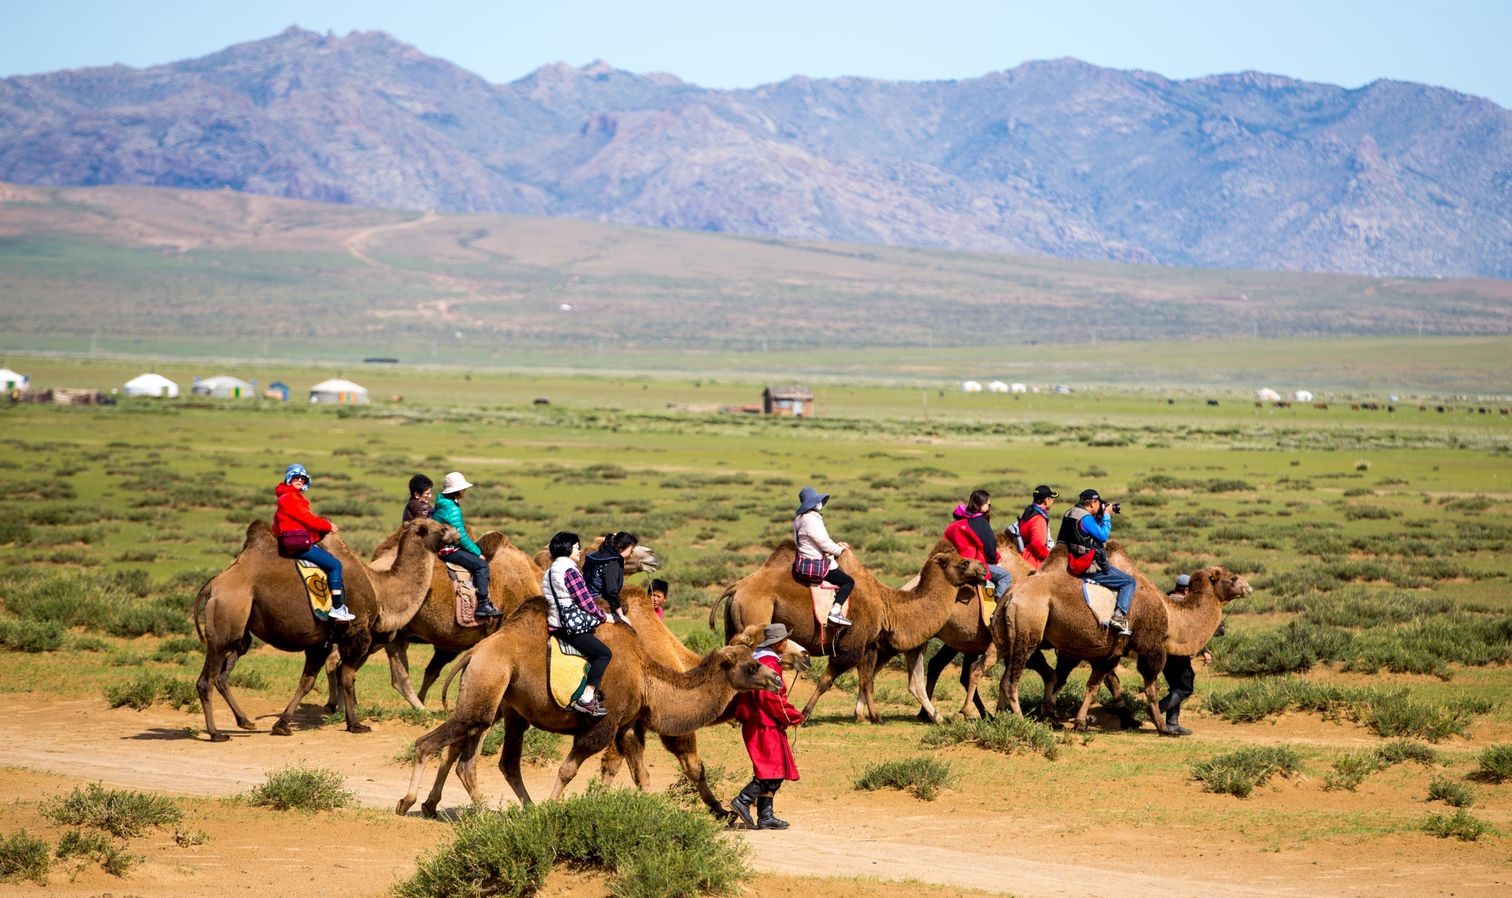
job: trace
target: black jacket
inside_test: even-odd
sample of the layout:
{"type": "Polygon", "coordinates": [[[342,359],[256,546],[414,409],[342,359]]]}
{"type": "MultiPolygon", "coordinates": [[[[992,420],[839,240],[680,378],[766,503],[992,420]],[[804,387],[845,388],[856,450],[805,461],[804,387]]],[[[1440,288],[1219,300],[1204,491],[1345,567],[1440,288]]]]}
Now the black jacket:
{"type": "Polygon", "coordinates": [[[602,597],[609,603],[611,610],[617,612],[621,609],[620,593],[624,584],[624,560],[619,553],[603,547],[589,555],[584,559],[583,574],[590,594],[596,598],[602,597]]]}
{"type": "Polygon", "coordinates": [[[985,515],[979,515],[969,518],[969,524],[973,532],[980,540],[984,548],[984,552],[989,564],[997,564],[1001,561],[996,538],[989,520],[985,515]]]}

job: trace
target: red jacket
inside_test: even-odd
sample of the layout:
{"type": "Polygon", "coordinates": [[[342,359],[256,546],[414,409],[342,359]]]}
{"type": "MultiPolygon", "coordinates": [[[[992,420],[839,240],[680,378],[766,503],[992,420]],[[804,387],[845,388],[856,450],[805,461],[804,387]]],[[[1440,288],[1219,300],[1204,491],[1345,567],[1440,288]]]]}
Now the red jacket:
{"type": "Polygon", "coordinates": [[[944,532],[944,536],[964,559],[980,561],[987,564],[985,548],[980,538],[972,531],[970,519],[960,518],[949,525],[944,532]]]}
{"type": "Polygon", "coordinates": [[[318,541],[333,529],[334,525],[328,520],[314,514],[304,493],[296,486],[284,483],[276,486],[277,506],[273,519],[272,528],[275,536],[287,530],[300,529],[310,530],[318,541]]]}
{"type": "MultiPolygon", "coordinates": [[[[784,730],[803,722],[804,715],[786,699],[787,685],[782,694],[760,691],[739,692],[735,700],[735,716],[742,726],[742,735],[753,765],[753,775],[759,779],[774,779],[799,780],[799,772],[784,730]]],[[[762,650],[756,656],[758,661],[781,676],[781,664],[776,655],[762,650]]]]}
{"type": "Polygon", "coordinates": [[[1048,527],[1046,515],[1033,513],[1021,519],[1019,527],[1024,549],[1021,555],[1032,568],[1038,570],[1049,555],[1049,550],[1046,546],[1048,527]]]}

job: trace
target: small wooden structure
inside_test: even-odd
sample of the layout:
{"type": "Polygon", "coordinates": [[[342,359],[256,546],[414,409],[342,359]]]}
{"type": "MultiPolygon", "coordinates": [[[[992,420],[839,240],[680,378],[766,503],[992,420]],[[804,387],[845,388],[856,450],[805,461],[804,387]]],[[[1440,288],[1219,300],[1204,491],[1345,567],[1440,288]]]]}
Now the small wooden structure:
{"type": "Polygon", "coordinates": [[[769,415],[809,418],[814,416],[814,394],[809,388],[795,385],[789,386],[767,386],[763,393],[762,414],[769,415]]]}

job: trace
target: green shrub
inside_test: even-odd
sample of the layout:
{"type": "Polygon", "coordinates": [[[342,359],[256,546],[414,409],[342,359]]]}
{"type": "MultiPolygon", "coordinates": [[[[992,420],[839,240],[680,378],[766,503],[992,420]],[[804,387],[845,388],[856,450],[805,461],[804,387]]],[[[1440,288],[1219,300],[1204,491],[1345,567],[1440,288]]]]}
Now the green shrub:
{"type": "Polygon", "coordinates": [[[1493,829],[1485,822],[1474,817],[1461,807],[1452,814],[1430,814],[1422,823],[1423,831],[1441,838],[1454,838],[1463,841],[1475,841],[1493,829]]]}
{"type": "Polygon", "coordinates": [[[264,689],[270,685],[266,676],[256,669],[236,668],[232,672],[229,678],[229,685],[237,688],[257,690],[264,689]]]}
{"type": "Polygon", "coordinates": [[[253,789],[247,797],[251,805],[282,810],[320,811],[350,806],[355,802],[355,793],[344,788],[344,777],[337,772],[306,766],[302,763],[271,771],[263,784],[253,789]]]}
{"type": "Polygon", "coordinates": [[[111,708],[128,707],[138,710],[145,710],[155,701],[165,679],[157,674],[149,671],[143,671],[126,683],[108,685],[104,691],[104,697],[111,708]]]}
{"type": "Polygon", "coordinates": [[[164,636],[192,632],[193,626],[188,607],[180,597],[170,595],[146,604],[136,604],[121,608],[105,623],[104,630],[111,635],[126,638],[132,638],[145,635],[164,636]]]}
{"type": "Polygon", "coordinates": [[[1438,755],[1430,746],[1406,739],[1397,739],[1377,747],[1374,752],[1388,765],[1411,762],[1431,766],[1438,763],[1438,755]]]}
{"type": "Polygon", "coordinates": [[[51,866],[51,859],[47,843],[30,835],[24,829],[7,838],[0,839],[0,882],[30,880],[40,885],[46,885],[51,866]]]}
{"type": "Polygon", "coordinates": [[[1474,804],[1475,798],[1473,792],[1465,785],[1446,778],[1439,777],[1434,779],[1430,784],[1427,800],[1432,801],[1441,801],[1454,807],[1461,808],[1468,808],[1474,804]]]}
{"type": "Polygon", "coordinates": [[[553,867],[560,863],[606,871],[611,877],[611,892],[618,898],[658,898],[664,896],[735,895],[747,873],[745,843],[719,837],[723,826],[707,813],[683,810],[663,796],[632,791],[592,788],[587,794],[560,801],[467,814],[455,827],[452,843],[426,855],[415,874],[394,888],[399,898],[468,898],[479,895],[520,896],[535,894],[553,867]]]}
{"type": "Polygon", "coordinates": [[[932,801],[938,796],[940,789],[953,786],[957,780],[948,764],[928,757],[920,756],[881,763],[868,768],[854,781],[854,787],[859,790],[872,791],[883,788],[894,788],[909,792],[919,799],[932,801]]]}
{"type": "Polygon", "coordinates": [[[112,645],[100,637],[85,635],[72,637],[69,641],[70,650],[98,653],[110,651],[112,645]]]}
{"type": "Polygon", "coordinates": [[[124,877],[134,865],[143,861],[144,857],[127,853],[123,846],[118,846],[102,833],[92,832],[88,833],[75,829],[66,831],[60,839],[55,856],[60,860],[75,858],[96,862],[110,875],[124,877]]]}
{"type": "Polygon", "coordinates": [[[1512,778],[1512,744],[1501,744],[1487,748],[1477,756],[1478,767],[1472,775],[1477,779],[1485,782],[1502,783],[1512,778]]]}
{"type": "Polygon", "coordinates": [[[1325,775],[1323,787],[1327,790],[1341,790],[1354,791],[1367,775],[1386,768],[1379,756],[1373,751],[1360,751],[1346,754],[1335,760],[1330,771],[1325,775]]]}
{"type": "Polygon", "coordinates": [[[16,651],[34,653],[54,651],[62,647],[65,636],[65,629],[56,622],[21,619],[0,618],[0,646],[16,651]]]}
{"type": "Polygon", "coordinates": [[[930,727],[924,735],[922,741],[924,745],[934,747],[956,744],[974,744],[987,749],[1007,754],[1027,751],[1040,754],[1052,761],[1058,757],[1060,749],[1055,732],[1049,725],[1018,716],[1004,713],[991,718],[971,720],[963,718],[954,718],[930,727]]]}
{"type": "Polygon", "coordinates": [[[121,838],[128,838],[141,834],[150,828],[179,823],[183,813],[172,800],[162,796],[126,790],[110,790],[96,783],[82,788],[75,788],[69,795],[45,801],[40,808],[41,814],[61,826],[78,826],[99,829],[121,838]]]}
{"type": "MultiPolygon", "coordinates": [[[[562,760],[564,736],[532,727],[525,732],[522,745],[522,761],[527,764],[537,766],[550,766],[558,763],[562,760]]],[[[502,746],[504,725],[502,721],[493,726],[485,735],[481,748],[482,755],[491,756],[499,754],[502,746]]]]}
{"type": "MultiPolygon", "coordinates": [[[[707,808],[693,783],[680,768],[679,773],[673,782],[665,789],[663,793],[685,810],[702,811],[707,808]]],[[[721,765],[704,764],[704,778],[711,791],[716,795],[730,794],[735,791],[737,775],[721,765]]],[[[744,787],[745,781],[738,784],[744,787]]]]}
{"type": "Polygon", "coordinates": [[[1193,777],[1202,783],[1207,791],[1223,794],[1232,794],[1241,798],[1248,797],[1256,787],[1262,785],[1275,775],[1291,776],[1300,771],[1300,758],[1295,751],[1285,747],[1259,747],[1244,749],[1192,765],[1193,777]]]}
{"type": "Polygon", "coordinates": [[[1447,705],[1429,705],[1414,701],[1402,692],[1374,695],[1350,716],[1379,734],[1387,737],[1410,736],[1438,742],[1453,735],[1465,736],[1474,715],[1474,706],[1464,702],[1447,705]]]}
{"type": "Polygon", "coordinates": [[[188,680],[173,678],[168,678],[163,680],[159,688],[158,697],[165,703],[179,710],[192,710],[199,706],[200,699],[195,683],[188,680]]]}
{"type": "Polygon", "coordinates": [[[1491,710],[1489,703],[1477,700],[1463,700],[1447,705],[1427,705],[1410,699],[1405,690],[1387,692],[1366,688],[1347,688],[1298,680],[1288,677],[1274,677],[1252,681],[1230,691],[1211,696],[1205,703],[1207,709],[1232,722],[1252,722],[1290,710],[1317,712],[1329,719],[1344,719],[1364,725],[1383,737],[1414,737],[1436,742],[1453,735],[1464,735],[1473,716],[1491,710]]]}

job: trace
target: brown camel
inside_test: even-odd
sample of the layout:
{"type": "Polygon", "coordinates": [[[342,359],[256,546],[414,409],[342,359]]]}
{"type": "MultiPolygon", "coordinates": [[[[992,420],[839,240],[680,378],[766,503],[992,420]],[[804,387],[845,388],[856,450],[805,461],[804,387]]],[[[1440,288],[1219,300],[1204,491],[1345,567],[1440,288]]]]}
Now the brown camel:
{"type": "Polygon", "coordinates": [[[425,598],[437,550],[457,538],[455,529],[425,518],[401,528],[395,559],[387,570],[372,570],[335,534],[329,534],[321,544],[342,562],[346,601],[356,619],[346,625],[322,622],[313,617],[302,581],[292,560],[279,557],[270,525],[262,520],[249,525],[244,546],[231,565],[200,588],[195,607],[196,627],[206,647],[206,660],[197,684],[211,741],[220,742],[230,738],[216,728],[210,694],[212,680],[243,730],[255,730],[229,691],[228,678],[238,659],[249,649],[253,635],[279,650],[305,653],[305,665],[297,691],[272,728],[274,735],[289,735],[292,717],[334,644],[341,654],[339,689],[344,698],[348,732],[365,732],[370,729],[357,720],[353,682],[374,641],[402,629],[425,598]]]}
{"type": "Polygon", "coordinates": [[[455,713],[439,727],[417,740],[410,788],[395,810],[403,816],[415,802],[426,762],[438,749],[448,749],[422,812],[434,816],[449,768],[459,757],[458,774],[476,805],[483,800],[476,783],[476,763],[483,734],[499,719],[506,721],[499,767],[522,804],[532,803],[519,771],[524,733],[531,726],[573,736],[573,744],[561,766],[550,798],[559,798],[585,759],[615,743],[629,765],[635,785],[644,790],[650,778],[642,757],[646,730],[658,734],[713,813],[723,816],[723,807],[708,786],[693,734],[722,715],[737,692],[756,689],[781,690],[781,678],[752,657],[752,648],[760,639],[761,629],[752,627],[731,644],[713,651],[686,673],[662,665],[641,650],[636,634],[619,625],[607,624],[596,632],[615,655],[605,674],[600,699],[609,712],[598,719],[559,708],[546,690],[546,607],[544,598],[528,600],[494,633],[471,649],[458,667],[462,677],[455,713]]]}
{"type": "MultiPolygon", "coordinates": [[[[961,715],[968,718],[977,718],[975,698],[982,676],[997,660],[990,624],[982,623],[980,606],[975,600],[955,603],[940,630],[932,635],[948,647],[965,654],[980,656],[971,668],[961,715]]],[[[909,690],[919,701],[922,709],[932,721],[939,722],[940,716],[932,701],[932,693],[927,689],[924,651],[928,644],[928,640],[913,647],[890,646],[903,652],[905,667],[909,674],[909,690]]],[[[1000,556],[998,564],[1010,572],[1013,579],[1009,589],[1009,598],[1019,584],[1035,572],[1023,558],[1011,549],[1013,542],[1006,532],[999,535],[1000,556]]],[[[955,551],[950,543],[943,539],[933,548],[935,553],[955,551]]],[[[998,607],[1007,603],[1008,598],[998,597],[998,607]]],[[[884,660],[886,649],[879,657],[879,666],[884,660]]],[[[904,588],[914,585],[911,580],[904,588]]]]}
{"type": "Polygon", "coordinates": [[[983,583],[988,573],[982,562],[965,560],[953,552],[933,554],[925,561],[914,587],[896,590],[879,582],[848,549],[840,556],[839,566],[857,582],[850,598],[850,628],[826,627],[822,636],[813,616],[813,605],[808,586],[795,580],[790,570],[797,550],[792,540],[783,541],[759,570],[727,588],[711,609],[709,623],[712,629],[723,602],[726,639],[752,625],[780,622],[789,627],[791,638],[812,653],[831,656],[814,694],[803,710],[809,716],[823,693],[845,672],[855,667],[860,682],[854,717],[880,723],[873,696],[873,677],[879,666],[879,652],[892,653],[924,645],[945,623],[957,602],[970,597],[962,589],[983,583]]]}
{"type": "MultiPolygon", "coordinates": [[[[392,686],[415,708],[423,710],[425,697],[445,666],[493,630],[495,625],[464,627],[456,623],[453,582],[442,565],[436,565],[432,577],[430,591],[424,603],[408,625],[383,646],[389,661],[392,686]],[[407,647],[416,643],[432,645],[434,654],[425,668],[418,694],[412,686],[407,647]]],[[[491,530],[475,540],[490,566],[490,598],[505,617],[527,599],[539,595],[544,569],[540,563],[543,553],[531,556],[512,544],[506,535],[491,530]]],[[[650,547],[638,546],[626,561],[626,574],[656,571],[660,560],[650,547]]],[[[391,537],[375,549],[373,565],[377,567],[389,562],[394,553],[395,538],[391,537]]],[[[339,691],[331,690],[327,706],[333,712],[338,705],[339,691]]],[[[602,536],[588,546],[587,552],[595,550],[602,541],[602,536]]],[[[328,673],[334,670],[334,657],[328,662],[328,673]]],[[[549,565],[549,552],[544,562],[549,565]]]]}
{"type": "Polygon", "coordinates": [[[1168,651],[1194,652],[1211,637],[1218,624],[1223,603],[1252,594],[1252,589],[1244,579],[1222,567],[1208,567],[1193,574],[1190,596],[1179,603],[1168,599],[1136,567],[1117,543],[1108,543],[1108,556],[1112,565],[1128,572],[1136,579],[1136,591],[1130,610],[1131,636],[1124,637],[1098,624],[1082,597],[1080,579],[1065,572],[1065,547],[1057,547],[1037,575],[1014,589],[1012,601],[994,620],[994,637],[1006,667],[1000,687],[999,708],[1019,713],[1018,684],[1026,665],[1037,670],[1046,681],[1042,713],[1052,717],[1058,684],[1080,660],[1089,662],[1093,669],[1075,723],[1077,730],[1086,730],[1088,709],[1099,688],[1126,655],[1134,655],[1155,728],[1165,733],[1164,717],[1157,708],[1157,683],[1168,651]],[[1057,652],[1057,671],[1050,671],[1042,656],[1032,661],[1046,642],[1057,652]]]}

